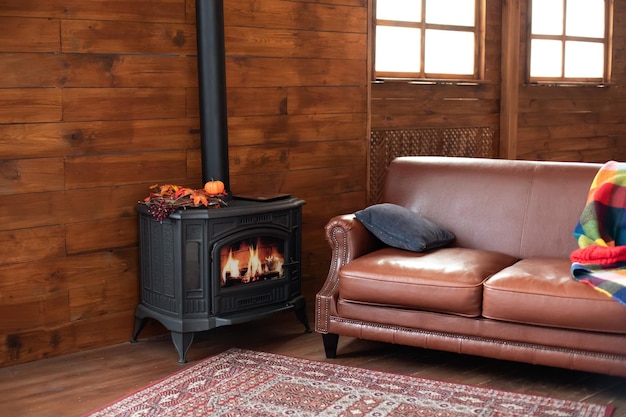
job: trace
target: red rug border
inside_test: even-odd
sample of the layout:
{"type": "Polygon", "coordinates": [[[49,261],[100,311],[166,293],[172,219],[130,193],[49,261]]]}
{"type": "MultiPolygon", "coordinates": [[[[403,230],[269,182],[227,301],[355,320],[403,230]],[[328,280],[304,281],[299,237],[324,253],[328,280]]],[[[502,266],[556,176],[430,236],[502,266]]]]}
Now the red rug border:
{"type": "MultiPolygon", "coordinates": [[[[256,353],[261,353],[285,358],[294,359],[323,364],[328,364],[346,369],[352,369],[383,374],[388,374],[432,381],[445,384],[460,385],[483,390],[488,390],[507,393],[549,399],[560,399],[553,397],[523,393],[503,389],[486,387],[472,384],[457,383],[435,378],[425,378],[410,374],[406,374],[376,370],[347,365],[337,364],[328,361],[318,360],[263,351],[256,351],[256,353]]],[[[218,356],[230,353],[243,352],[254,352],[254,350],[235,347],[230,347],[223,351],[199,360],[195,363],[185,366],[178,370],[164,377],[154,381],[140,388],[133,391],[83,415],[80,417],[88,417],[93,414],[99,412],[140,392],[150,388],[166,380],[179,373],[195,367],[200,367],[205,362],[212,360],[218,356]]],[[[605,413],[603,417],[611,417],[615,409],[614,404],[586,403],[602,407],[606,407],[605,413]]],[[[565,401],[583,403],[583,401],[575,400],[562,400],[565,401]]]]}
{"type": "MultiPolygon", "coordinates": [[[[173,376],[191,368],[200,365],[206,361],[208,361],[233,349],[242,350],[244,349],[229,348],[225,350],[216,354],[206,357],[195,362],[182,367],[178,370],[162,378],[156,380],[144,386],[114,400],[100,407],[82,415],[81,417],[88,417],[91,415],[101,411],[138,393],[142,391],[150,388],[172,377],[173,376]]],[[[609,415],[604,417],[610,417],[609,415]]]]}

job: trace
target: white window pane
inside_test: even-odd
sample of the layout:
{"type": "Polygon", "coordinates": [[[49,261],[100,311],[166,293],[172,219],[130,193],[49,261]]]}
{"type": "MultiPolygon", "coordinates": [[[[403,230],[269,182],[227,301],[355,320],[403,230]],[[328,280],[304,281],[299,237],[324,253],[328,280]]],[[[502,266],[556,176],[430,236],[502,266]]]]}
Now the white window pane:
{"type": "Polygon", "coordinates": [[[604,38],[605,7],[604,0],[567,0],[566,23],[566,36],[579,36],[597,38],[604,38]]]}
{"type": "Polygon", "coordinates": [[[377,26],[376,33],[375,71],[387,72],[420,72],[420,32],[418,29],[397,27],[381,26],[377,26]]]}
{"type": "Polygon", "coordinates": [[[567,41],[565,45],[565,77],[576,78],[602,78],[604,70],[604,45],[600,43],[586,42],[567,41]]]}
{"type": "Polygon", "coordinates": [[[376,2],[376,19],[415,22],[421,22],[421,0],[380,0],[376,2]]]}
{"type": "Polygon", "coordinates": [[[464,26],[474,26],[475,22],[475,0],[426,0],[426,23],[437,24],[457,25],[464,26]]]}
{"type": "Polygon", "coordinates": [[[474,34],[470,32],[449,31],[439,30],[426,30],[425,37],[425,72],[439,74],[474,74],[474,34]]]}
{"type": "Polygon", "coordinates": [[[562,42],[554,40],[540,40],[536,39],[531,41],[531,54],[530,73],[531,77],[561,77],[562,70],[561,66],[562,60],[562,42]]]}
{"type": "Polygon", "coordinates": [[[563,0],[532,0],[532,34],[555,35],[563,35],[563,0]]]}

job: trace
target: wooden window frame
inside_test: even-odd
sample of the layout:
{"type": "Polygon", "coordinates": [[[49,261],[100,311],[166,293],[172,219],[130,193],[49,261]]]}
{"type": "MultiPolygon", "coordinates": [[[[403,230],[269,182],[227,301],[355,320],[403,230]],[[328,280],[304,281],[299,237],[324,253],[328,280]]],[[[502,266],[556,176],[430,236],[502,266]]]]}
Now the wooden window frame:
{"type": "Polygon", "coordinates": [[[404,80],[428,83],[435,83],[440,82],[444,83],[455,82],[479,81],[484,80],[485,66],[484,58],[485,52],[486,0],[475,0],[475,22],[473,27],[467,26],[432,24],[427,24],[425,20],[426,2],[435,0],[422,0],[422,17],[421,22],[413,22],[386,20],[377,20],[376,15],[376,0],[372,0],[372,63],[371,72],[375,81],[394,80],[404,80]],[[441,74],[425,72],[425,33],[427,29],[433,29],[474,33],[474,67],[473,74],[441,74]],[[421,30],[420,72],[388,72],[375,70],[376,50],[376,29],[379,24],[387,26],[415,28],[421,30]]]}
{"type": "MultiPolygon", "coordinates": [[[[566,21],[565,9],[563,14],[563,33],[560,35],[537,35],[532,33],[532,9],[533,1],[542,1],[540,0],[530,0],[528,3],[527,16],[527,25],[528,29],[526,63],[526,76],[528,84],[551,85],[586,85],[604,86],[610,83],[612,72],[612,54],[613,20],[614,0],[605,0],[605,32],[604,39],[575,36],[569,36],[565,35],[566,26],[565,19],[566,21]],[[604,72],[602,77],[586,78],[565,77],[565,45],[566,41],[579,41],[595,43],[602,43],[604,46],[604,72]],[[563,53],[562,54],[562,68],[560,77],[532,77],[530,73],[531,63],[531,51],[533,39],[557,40],[562,42],[563,53]]],[[[568,0],[564,0],[564,9],[566,6],[568,0]]]]}

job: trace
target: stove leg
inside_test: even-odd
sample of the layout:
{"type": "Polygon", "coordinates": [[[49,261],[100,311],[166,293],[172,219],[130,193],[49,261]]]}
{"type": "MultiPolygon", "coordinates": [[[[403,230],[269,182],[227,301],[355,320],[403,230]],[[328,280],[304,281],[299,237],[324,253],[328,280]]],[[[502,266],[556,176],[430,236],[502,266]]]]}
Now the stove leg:
{"type": "Polygon", "coordinates": [[[305,300],[303,296],[299,296],[290,302],[294,307],[297,319],[305,326],[305,333],[310,333],[312,332],[308,318],[307,313],[305,300]]]}
{"type": "Polygon", "coordinates": [[[137,339],[138,335],[144,327],[146,323],[146,318],[140,318],[136,316],[135,318],[134,327],[132,335],[130,342],[133,343],[137,343],[137,339]]]}
{"type": "Polygon", "coordinates": [[[183,333],[171,331],[171,336],[176,349],[179,355],[178,363],[186,363],[186,355],[193,341],[194,336],[194,332],[187,333],[183,333]]]}

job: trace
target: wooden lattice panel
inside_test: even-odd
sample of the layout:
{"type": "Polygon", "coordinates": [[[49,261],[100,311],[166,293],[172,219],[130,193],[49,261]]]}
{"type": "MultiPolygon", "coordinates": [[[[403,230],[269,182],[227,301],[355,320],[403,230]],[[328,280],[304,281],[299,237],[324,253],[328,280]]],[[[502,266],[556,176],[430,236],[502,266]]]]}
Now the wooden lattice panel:
{"type": "Polygon", "coordinates": [[[436,128],[414,129],[376,130],[371,132],[370,147],[370,163],[369,170],[370,180],[369,203],[374,204],[381,201],[383,184],[385,180],[387,167],[394,158],[401,156],[431,155],[436,156],[481,157],[487,158],[493,157],[494,141],[494,130],[490,127],[464,127],[462,128],[436,128]]]}

